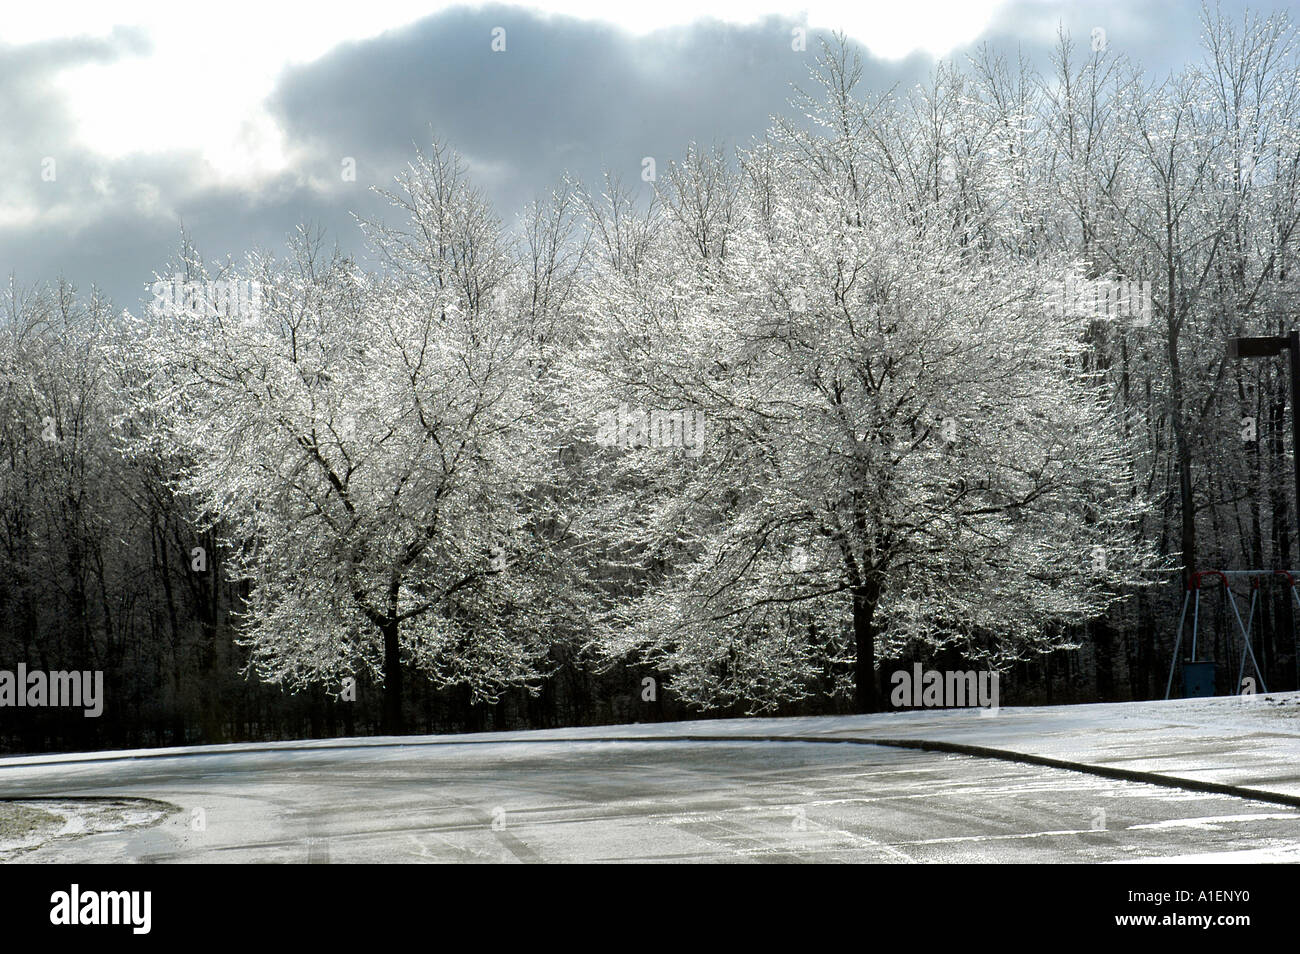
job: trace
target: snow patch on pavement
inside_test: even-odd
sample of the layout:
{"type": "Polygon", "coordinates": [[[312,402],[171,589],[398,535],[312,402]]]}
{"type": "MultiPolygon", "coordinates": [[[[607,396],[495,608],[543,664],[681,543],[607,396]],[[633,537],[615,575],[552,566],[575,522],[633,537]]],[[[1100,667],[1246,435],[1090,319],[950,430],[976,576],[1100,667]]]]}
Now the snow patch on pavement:
{"type": "Polygon", "coordinates": [[[153,826],[180,809],[175,806],[153,799],[131,798],[77,799],[24,800],[18,804],[48,813],[56,819],[56,824],[45,826],[16,838],[0,839],[0,862],[9,861],[19,853],[36,849],[56,839],[70,838],[153,826]]]}
{"type": "Polygon", "coordinates": [[[1300,821],[1300,815],[1293,813],[1252,813],[1254,814],[1224,815],[1164,820],[1159,822],[1133,825],[1128,827],[1128,830],[1156,830],[1178,828],[1199,828],[1209,830],[1218,830],[1222,825],[1231,823],[1270,820],[1289,820],[1300,821]]]}

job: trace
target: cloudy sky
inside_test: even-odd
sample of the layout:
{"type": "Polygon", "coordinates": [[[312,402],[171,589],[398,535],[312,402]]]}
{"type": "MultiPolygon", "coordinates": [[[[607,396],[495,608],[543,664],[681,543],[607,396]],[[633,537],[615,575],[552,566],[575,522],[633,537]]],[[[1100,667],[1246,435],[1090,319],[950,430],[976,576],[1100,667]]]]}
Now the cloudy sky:
{"type": "MultiPolygon", "coordinates": [[[[226,1],[218,5],[88,2],[9,5],[0,31],[0,267],[23,287],[65,276],[85,291],[97,284],[121,307],[133,308],[176,247],[182,222],[205,257],[215,262],[257,246],[278,249],[298,222],[323,226],[344,249],[359,251],[361,237],[349,213],[383,214],[371,186],[383,186],[435,134],[459,151],[508,224],[523,203],[548,191],[566,171],[591,182],[607,167],[630,183],[639,182],[643,156],[664,164],[692,142],[741,145],[765,128],[772,113],[784,110],[792,83],[804,83],[821,34],[841,29],[860,47],[869,85],[881,89],[922,81],[938,59],[961,58],[981,44],[1044,64],[1059,25],[1086,49],[1093,29],[1105,29],[1107,43],[1159,77],[1199,55],[1199,3],[1186,0],[908,0],[778,3],[771,0],[658,0],[652,4],[557,0],[518,6],[379,0],[339,5],[226,1]],[[807,30],[807,51],[792,50],[793,29],[807,30]],[[355,161],[355,181],[342,175],[347,159],[355,161]]],[[[1234,15],[1242,6],[1234,0],[1221,6],[1234,15]]]]}

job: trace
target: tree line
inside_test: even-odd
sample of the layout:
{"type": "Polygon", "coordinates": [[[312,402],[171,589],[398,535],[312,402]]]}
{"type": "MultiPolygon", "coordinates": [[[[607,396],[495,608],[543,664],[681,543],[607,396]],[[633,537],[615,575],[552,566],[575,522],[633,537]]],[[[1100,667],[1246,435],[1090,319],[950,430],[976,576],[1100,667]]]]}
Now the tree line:
{"type": "MultiPolygon", "coordinates": [[[[0,665],[105,672],[104,716],[33,709],[0,711],[0,744],[30,750],[402,731],[453,731],[744,714],[874,711],[886,704],[889,672],[913,664],[1003,672],[1002,704],[1149,698],[1163,693],[1182,587],[1197,569],[1295,566],[1286,368],[1272,361],[1229,361],[1224,337],[1289,331],[1300,179],[1296,29],[1284,14],[1231,21],[1205,8],[1202,58],[1161,80],[1107,48],[1080,49],[1063,33],[1045,74],[984,49],[912,90],[866,90],[859,58],[842,36],[823,42],[808,84],[762,137],[733,151],[694,145],[641,189],[565,181],[506,227],[446,142],[418,154],[386,194],[393,214],[361,225],[373,265],[364,267],[304,226],[283,251],[212,266],[186,238],[155,278],[152,303],[133,314],[65,282],[24,290],[11,281],[0,344],[0,665]]],[[[1288,591],[1261,589],[1256,643],[1270,688],[1296,687],[1295,621],[1288,591]]],[[[1204,601],[1203,638],[1232,692],[1235,622],[1211,592],[1204,601]]]]}

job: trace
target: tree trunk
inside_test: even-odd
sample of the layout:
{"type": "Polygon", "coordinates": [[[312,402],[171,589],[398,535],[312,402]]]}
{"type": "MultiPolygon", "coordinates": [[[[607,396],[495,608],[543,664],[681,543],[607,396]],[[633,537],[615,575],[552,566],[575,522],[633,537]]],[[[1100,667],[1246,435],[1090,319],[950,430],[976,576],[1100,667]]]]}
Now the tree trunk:
{"type": "Polygon", "coordinates": [[[1110,702],[1115,700],[1114,681],[1114,633],[1109,618],[1103,617],[1095,621],[1090,628],[1093,640],[1094,652],[1094,667],[1096,694],[1097,701],[1110,702]]]}
{"type": "Polygon", "coordinates": [[[1191,438],[1185,405],[1184,386],[1179,354],[1181,323],[1178,315],[1177,272],[1174,255],[1175,242],[1174,221],[1169,217],[1168,200],[1166,196],[1166,244],[1164,248],[1167,286],[1166,320],[1167,330],[1166,344],[1170,375],[1171,418],[1179,480],[1181,526],[1180,541],[1184,573],[1183,584],[1187,585],[1196,569],[1196,518],[1191,469],[1192,463],[1191,438]]]}
{"type": "Polygon", "coordinates": [[[404,731],[402,704],[402,671],[400,658],[398,633],[400,628],[394,616],[384,623],[383,628],[385,660],[384,665],[384,700],[383,729],[386,734],[400,734],[404,731]]]}
{"type": "MultiPolygon", "coordinates": [[[[1195,508],[1191,470],[1192,464],[1192,455],[1180,400],[1176,396],[1173,419],[1179,477],[1180,514],[1181,518],[1180,537],[1185,586],[1196,571],[1196,537],[1195,508]]],[[[1177,386],[1174,391],[1181,392],[1181,386],[1177,386]]]]}
{"type": "Polygon", "coordinates": [[[878,684],[875,671],[875,638],[876,632],[873,620],[880,594],[879,583],[869,583],[863,586],[853,588],[853,624],[857,657],[856,674],[856,708],[859,713],[870,713],[880,711],[878,684]]]}

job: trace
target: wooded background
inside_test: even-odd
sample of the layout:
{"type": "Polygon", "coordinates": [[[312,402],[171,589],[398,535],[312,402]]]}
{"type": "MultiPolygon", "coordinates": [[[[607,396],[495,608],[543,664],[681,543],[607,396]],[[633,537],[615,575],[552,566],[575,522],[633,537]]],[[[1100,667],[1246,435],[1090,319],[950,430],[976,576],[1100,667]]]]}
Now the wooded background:
{"type": "MultiPolygon", "coordinates": [[[[452,155],[440,145],[396,192],[414,222],[434,221],[449,248],[436,253],[414,241],[418,231],[375,225],[398,275],[413,275],[431,261],[464,278],[460,301],[476,335],[499,325],[524,341],[555,376],[538,380],[542,397],[611,383],[581,376],[612,365],[607,350],[630,316],[645,313],[654,295],[639,275],[692,281],[700,302],[735,280],[734,268],[751,266],[765,214],[771,243],[807,241],[811,262],[893,255],[891,234],[941,232],[942,261],[1057,281],[1112,278],[1150,282],[1150,324],[1107,316],[1079,325],[1086,368],[1104,381],[1126,430],[1117,452],[1149,505],[1120,549],[1148,548],[1156,556],[1116,582],[1100,616],[1042,620],[1047,635],[1004,659],[1001,705],[1046,704],[1162,697],[1185,580],[1191,569],[1297,567],[1288,372],[1282,359],[1229,362],[1223,342],[1229,336],[1286,334],[1295,324],[1300,223],[1300,64],[1294,26],[1282,15],[1237,22],[1206,14],[1203,59],[1164,79],[1145,75],[1138,65],[1062,36],[1054,71],[1040,75],[991,51],[938,69],[925,87],[911,91],[862,90],[849,44],[826,43],[810,94],[797,93],[789,117],[737,154],[692,147],[637,195],[611,179],[595,190],[570,182],[526,212],[515,231],[499,225],[452,155]],[[770,238],[792,184],[832,199],[847,225],[863,230],[847,238],[805,219],[809,234],[770,238]]],[[[167,354],[139,344],[150,313],[124,322],[119,308],[66,282],[25,289],[12,281],[0,312],[0,667],[104,671],[105,713],[96,720],[76,710],[0,710],[0,744],[8,752],[370,734],[393,722],[384,709],[383,661],[352,668],[356,701],[340,700],[338,679],[278,685],[259,672],[241,618],[260,584],[228,574],[240,542],[196,493],[193,469],[176,454],[202,452],[179,436],[153,443],[141,429],[141,382],[132,373],[181,366],[212,340],[197,331],[167,354]]],[[[593,492],[583,463],[600,457],[574,435],[595,417],[570,414],[555,470],[532,474],[518,493],[548,496],[586,523],[584,542],[532,520],[531,552],[561,555],[522,561],[517,546],[503,585],[526,587],[511,602],[540,604],[552,592],[556,620],[490,694],[475,693],[460,675],[410,668],[399,698],[405,731],[440,732],[681,719],[697,715],[846,713],[862,707],[854,695],[851,614],[836,602],[814,625],[840,627],[818,676],[801,675],[797,697],[718,694],[707,710],[674,692],[663,643],[622,643],[605,634],[656,589],[674,551],[620,553],[627,513],[646,488],[680,494],[658,470],[616,472],[611,494],[593,492]],[[600,560],[569,558],[597,539],[600,560]]],[[[293,302],[370,287],[352,262],[319,258],[321,242],[304,232],[285,263],[250,263],[245,272],[281,297],[268,306],[276,322],[293,313],[293,302]]],[[[1256,650],[1273,691],[1298,688],[1295,608],[1288,591],[1265,586],[1255,624],[1256,650]]],[[[875,660],[879,675],[923,661],[928,667],[968,670],[979,659],[950,639],[892,641],[887,625],[875,660]]],[[[1203,653],[1220,663],[1220,692],[1233,692],[1239,649],[1233,621],[1216,590],[1206,590],[1201,617],[1203,653]]],[[[212,278],[188,240],[158,274],[212,278]]],[[[796,314],[821,314],[811,282],[796,314]]],[[[732,445],[722,424],[702,461],[732,445]]],[[[952,585],[977,594],[984,584],[975,570],[952,585]]],[[[1013,612],[1014,586],[984,610],[1013,612]]]]}

